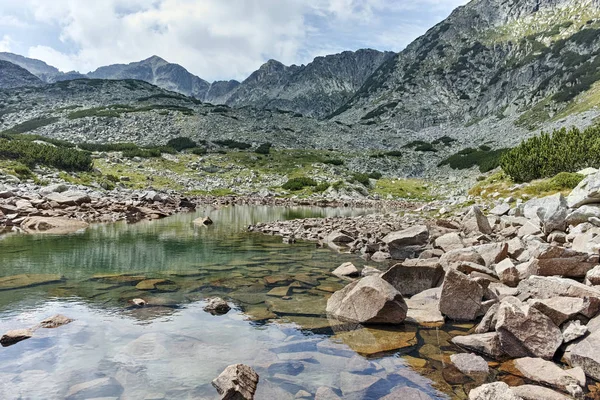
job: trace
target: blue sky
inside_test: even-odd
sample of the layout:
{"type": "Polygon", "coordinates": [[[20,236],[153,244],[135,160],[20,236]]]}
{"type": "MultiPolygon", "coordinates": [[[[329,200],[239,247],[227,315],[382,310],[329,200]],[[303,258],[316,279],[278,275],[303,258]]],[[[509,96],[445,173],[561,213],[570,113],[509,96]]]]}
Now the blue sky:
{"type": "Polygon", "coordinates": [[[64,71],[75,70],[85,73],[106,64],[134,62],[157,54],[169,61],[181,64],[191,72],[209,81],[221,79],[243,79],[269,59],[276,59],[286,64],[305,64],[317,56],[364,48],[399,51],[428,29],[448,16],[455,7],[466,4],[466,0],[177,0],[0,0],[0,51],[8,51],[43,60],[64,71]]]}

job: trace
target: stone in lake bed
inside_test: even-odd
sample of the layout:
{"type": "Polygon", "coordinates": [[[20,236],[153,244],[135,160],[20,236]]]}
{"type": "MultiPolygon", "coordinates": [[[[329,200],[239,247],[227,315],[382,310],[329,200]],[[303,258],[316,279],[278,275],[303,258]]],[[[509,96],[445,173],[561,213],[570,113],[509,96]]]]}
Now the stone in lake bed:
{"type": "Polygon", "coordinates": [[[136,285],[136,289],[141,290],[153,290],[157,289],[156,285],[162,284],[166,284],[171,283],[171,282],[165,279],[148,279],[140,282],[136,285]]]}
{"type": "Polygon", "coordinates": [[[288,296],[290,292],[290,287],[288,286],[279,286],[281,287],[276,287],[272,289],[266,294],[267,296],[278,297],[283,297],[281,298],[288,296]]]}
{"type": "Polygon", "coordinates": [[[51,329],[52,328],[57,328],[61,326],[66,325],[74,321],[71,319],[63,315],[59,314],[46,319],[40,322],[40,327],[45,328],[51,329]]]}
{"type": "Polygon", "coordinates": [[[19,329],[17,330],[12,330],[5,333],[0,339],[0,343],[3,347],[7,347],[17,343],[24,340],[31,338],[33,335],[33,331],[30,329],[19,329]]]}
{"type": "Polygon", "coordinates": [[[317,316],[321,316],[325,315],[325,310],[327,301],[323,296],[300,295],[295,295],[292,299],[288,300],[273,298],[266,301],[266,303],[269,309],[276,314],[281,315],[317,316]]]}
{"type": "Polygon", "coordinates": [[[367,356],[404,349],[412,348],[417,345],[417,339],[416,332],[412,331],[402,331],[382,329],[366,328],[336,333],[332,340],[343,342],[345,344],[357,353],[367,356]]]}
{"type": "Polygon", "coordinates": [[[113,377],[105,377],[74,385],[70,387],[65,399],[68,400],[80,400],[105,397],[118,396],[123,392],[123,388],[113,377]]]}
{"type": "Polygon", "coordinates": [[[48,284],[61,282],[64,278],[60,275],[56,274],[22,274],[18,275],[10,276],[0,278],[0,291],[5,290],[17,289],[36,286],[48,284]]]}
{"type": "Polygon", "coordinates": [[[259,375],[249,366],[241,364],[229,365],[217,378],[212,381],[212,384],[220,395],[222,400],[253,400],[259,381],[259,375]]]}
{"type": "Polygon", "coordinates": [[[434,400],[430,396],[418,389],[409,387],[403,387],[397,388],[392,390],[388,395],[379,400],[434,400]]]}

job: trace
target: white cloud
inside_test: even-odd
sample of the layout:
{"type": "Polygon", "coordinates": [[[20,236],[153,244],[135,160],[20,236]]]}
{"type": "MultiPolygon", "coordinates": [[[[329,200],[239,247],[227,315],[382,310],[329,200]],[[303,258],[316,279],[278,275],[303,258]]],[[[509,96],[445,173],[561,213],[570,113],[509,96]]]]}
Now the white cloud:
{"type": "Polygon", "coordinates": [[[73,69],[86,72],[107,64],[137,61],[156,54],[171,62],[179,63],[206,80],[235,78],[242,79],[271,57],[287,64],[306,62],[330,49],[354,49],[362,47],[384,47],[398,51],[415,37],[415,32],[422,33],[440,18],[430,13],[446,13],[466,0],[309,0],[106,0],[98,1],[62,0],[0,0],[5,10],[0,18],[0,35],[6,32],[1,21],[18,22],[31,31],[30,35],[21,34],[28,56],[39,58],[65,71],[73,69]],[[414,12],[430,16],[419,21],[412,21],[414,12]]]}
{"type": "Polygon", "coordinates": [[[0,52],[10,52],[11,50],[11,46],[12,40],[9,35],[4,35],[2,39],[1,41],[0,39],[0,52]]]}

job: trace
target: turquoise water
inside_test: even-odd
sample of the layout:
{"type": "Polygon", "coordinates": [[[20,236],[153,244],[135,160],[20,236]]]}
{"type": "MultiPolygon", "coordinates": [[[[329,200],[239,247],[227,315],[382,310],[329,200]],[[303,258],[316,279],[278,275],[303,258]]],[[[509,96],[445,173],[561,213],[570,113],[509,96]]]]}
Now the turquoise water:
{"type": "Polygon", "coordinates": [[[18,277],[9,283],[0,279],[0,332],[29,327],[58,312],[76,320],[71,324],[54,329],[38,329],[32,338],[0,350],[0,399],[72,399],[102,397],[125,399],[213,399],[219,397],[209,383],[229,364],[244,363],[254,367],[261,377],[257,399],[292,399],[301,390],[313,395],[320,386],[329,386],[345,398],[378,399],[394,388],[407,385],[419,388],[434,398],[444,398],[458,389],[439,379],[443,368],[435,361],[448,350],[449,344],[439,336],[447,333],[408,326],[391,331],[377,328],[354,331],[326,320],[324,312],[328,295],[348,283],[329,273],[346,260],[361,265],[359,257],[316,248],[314,243],[283,244],[281,238],[245,232],[250,223],[295,218],[361,214],[348,209],[253,207],[229,207],[179,215],[162,220],[135,224],[95,225],[80,233],[60,236],[8,234],[0,237],[1,277],[18,277]],[[213,316],[203,311],[206,297],[219,296],[228,299],[234,308],[225,316],[213,316]],[[208,227],[193,225],[193,219],[208,214],[216,223],[208,227]],[[430,359],[419,352],[425,342],[436,348],[430,359]],[[149,305],[139,309],[130,303],[135,298],[145,299],[149,305]]]}

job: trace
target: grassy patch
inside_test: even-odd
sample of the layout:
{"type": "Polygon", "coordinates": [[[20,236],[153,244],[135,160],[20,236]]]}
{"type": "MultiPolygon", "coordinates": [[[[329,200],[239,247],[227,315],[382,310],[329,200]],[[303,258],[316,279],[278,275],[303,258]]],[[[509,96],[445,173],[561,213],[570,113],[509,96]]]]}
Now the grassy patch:
{"type": "Polygon", "coordinates": [[[379,179],[376,184],[373,192],[383,197],[384,198],[390,195],[395,198],[402,198],[424,200],[430,200],[431,198],[430,194],[425,182],[419,180],[399,179],[398,180],[392,179],[379,179]]]}
{"type": "Polygon", "coordinates": [[[529,197],[542,197],[551,195],[559,192],[566,195],[570,193],[584,177],[575,173],[560,173],[553,177],[546,179],[536,180],[524,185],[516,185],[505,172],[500,171],[490,176],[473,187],[469,192],[470,195],[483,197],[487,197],[491,196],[495,193],[499,193],[501,197],[509,197],[520,198],[525,195],[529,197]]]}

